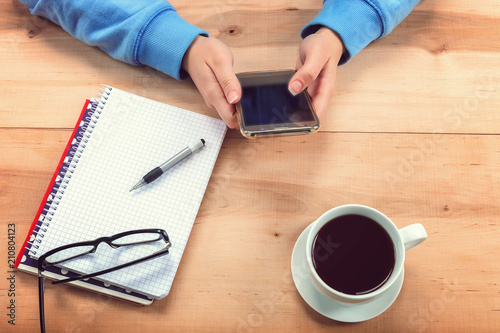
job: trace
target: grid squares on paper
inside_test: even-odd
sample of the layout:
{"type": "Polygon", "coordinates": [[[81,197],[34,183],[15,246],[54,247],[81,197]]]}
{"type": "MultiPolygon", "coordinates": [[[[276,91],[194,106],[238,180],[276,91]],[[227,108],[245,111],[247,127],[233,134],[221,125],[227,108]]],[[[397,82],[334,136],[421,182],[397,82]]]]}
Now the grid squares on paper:
{"type": "MultiPolygon", "coordinates": [[[[38,256],[55,247],[70,243],[98,238],[129,230],[144,228],[165,228],[173,243],[169,255],[101,276],[97,278],[109,283],[149,295],[154,298],[162,298],[168,294],[223,140],[226,132],[226,125],[220,120],[143,98],[113,88],[101,115],[81,156],[75,163],[75,170],[53,216],[50,226],[44,235],[40,234],[41,240],[38,256]],[[146,173],[183,149],[202,138],[207,142],[205,146],[169,170],[156,181],[131,193],[130,189],[146,173]]],[[[102,244],[96,253],[64,264],[64,268],[78,272],[87,273],[109,267],[109,263],[117,263],[124,254],[102,244]]]]}

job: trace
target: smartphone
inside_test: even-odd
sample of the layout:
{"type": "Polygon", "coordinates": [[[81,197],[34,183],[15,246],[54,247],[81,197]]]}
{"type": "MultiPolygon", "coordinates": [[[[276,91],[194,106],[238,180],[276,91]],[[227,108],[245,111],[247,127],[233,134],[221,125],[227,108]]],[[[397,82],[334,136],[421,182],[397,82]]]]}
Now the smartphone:
{"type": "Polygon", "coordinates": [[[236,74],[242,88],[242,97],[236,106],[239,125],[242,135],[248,138],[253,138],[271,136],[308,134],[317,131],[320,124],[306,90],[295,96],[288,91],[288,83],[296,71],[291,70],[287,71],[255,72],[240,73],[236,74]]]}

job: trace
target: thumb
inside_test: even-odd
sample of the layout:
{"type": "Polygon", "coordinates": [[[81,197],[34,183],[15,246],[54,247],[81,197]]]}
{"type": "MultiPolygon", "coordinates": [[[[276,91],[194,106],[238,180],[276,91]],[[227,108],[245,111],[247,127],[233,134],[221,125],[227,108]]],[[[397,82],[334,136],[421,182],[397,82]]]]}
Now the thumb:
{"type": "Polygon", "coordinates": [[[228,62],[221,66],[212,69],[217,79],[226,99],[229,104],[235,104],[240,100],[241,96],[241,86],[236,76],[232,67],[231,63],[228,62]]]}
{"type": "Polygon", "coordinates": [[[241,86],[239,82],[239,81],[234,73],[233,72],[228,82],[225,85],[224,82],[220,82],[227,100],[229,104],[234,104],[238,102],[240,100],[241,96],[241,86]]]}
{"type": "Polygon", "coordinates": [[[324,65],[324,61],[321,57],[317,57],[310,53],[306,58],[304,63],[291,78],[289,84],[289,90],[294,96],[301,92],[305,89],[313,82],[314,82],[320,73],[324,65]]]}

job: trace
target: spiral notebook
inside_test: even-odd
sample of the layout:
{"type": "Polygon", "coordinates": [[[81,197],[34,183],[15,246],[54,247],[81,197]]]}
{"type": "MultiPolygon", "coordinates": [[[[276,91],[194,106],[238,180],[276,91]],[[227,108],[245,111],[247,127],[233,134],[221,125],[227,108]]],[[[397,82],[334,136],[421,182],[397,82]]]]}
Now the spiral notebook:
{"type": "MultiPolygon", "coordinates": [[[[113,235],[124,231],[147,228],[158,228],[166,230],[170,237],[172,246],[168,255],[90,279],[86,281],[77,281],[76,285],[102,292],[141,303],[140,298],[160,299],[166,296],[169,292],[225,135],[227,127],[221,120],[147,99],[104,85],[98,99],[92,100],[83,111],[37,214],[16,263],[17,269],[34,272],[36,261],[42,254],[61,245],[113,235]],[[206,141],[205,147],[183,160],[154,182],[135,191],[129,192],[135,183],[150,170],[189,145],[202,138],[206,141]]],[[[82,257],[50,268],[48,275],[56,279],[78,273],[90,273],[109,267],[109,261],[119,260],[119,252],[106,246],[100,246],[96,255],[82,257]]]]}

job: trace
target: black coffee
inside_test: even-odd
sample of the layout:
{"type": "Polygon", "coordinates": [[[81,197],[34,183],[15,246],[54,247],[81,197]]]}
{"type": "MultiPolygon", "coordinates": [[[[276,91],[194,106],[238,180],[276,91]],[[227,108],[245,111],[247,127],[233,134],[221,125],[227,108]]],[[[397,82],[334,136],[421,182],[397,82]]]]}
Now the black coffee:
{"type": "Polygon", "coordinates": [[[325,283],[335,290],[352,295],[362,295],[373,291],[379,288],[388,280],[395,265],[395,252],[392,240],[386,231],[376,222],[366,217],[358,215],[344,215],[331,220],[320,229],[313,242],[312,249],[313,264],[318,274],[325,283]]]}

